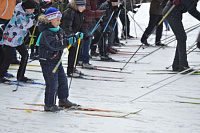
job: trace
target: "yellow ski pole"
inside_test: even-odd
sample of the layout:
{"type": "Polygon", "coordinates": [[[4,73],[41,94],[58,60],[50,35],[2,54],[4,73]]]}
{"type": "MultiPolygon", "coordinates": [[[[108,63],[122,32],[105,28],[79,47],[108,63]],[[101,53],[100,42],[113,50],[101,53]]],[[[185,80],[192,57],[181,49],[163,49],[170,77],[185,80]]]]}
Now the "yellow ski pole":
{"type": "Polygon", "coordinates": [[[34,28],[32,33],[33,34],[28,36],[31,37],[29,44],[29,48],[32,44],[33,45],[35,39],[33,38],[37,36],[33,35],[35,34],[36,27],[36,23],[34,26],[34,28]]]}
{"type": "Polygon", "coordinates": [[[54,68],[52,72],[54,74],[57,70],[62,61],[62,60],[67,52],[71,47],[73,45],[69,44],[71,45],[68,45],[68,47],[64,49],[64,51],[60,59],[54,68]]]}

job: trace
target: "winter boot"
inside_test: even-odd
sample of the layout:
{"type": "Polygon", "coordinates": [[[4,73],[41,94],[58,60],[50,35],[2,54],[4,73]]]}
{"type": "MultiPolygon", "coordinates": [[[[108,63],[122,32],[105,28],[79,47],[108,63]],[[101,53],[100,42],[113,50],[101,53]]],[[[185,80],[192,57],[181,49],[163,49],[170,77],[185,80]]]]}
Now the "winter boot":
{"type": "Polygon", "coordinates": [[[62,107],[68,108],[74,106],[79,106],[75,103],[70,102],[67,98],[63,99],[60,99],[59,102],[59,106],[62,107]]]}
{"type": "Polygon", "coordinates": [[[64,109],[60,107],[59,107],[56,105],[51,106],[45,105],[44,107],[44,111],[51,112],[56,112],[64,109]]]}
{"type": "Polygon", "coordinates": [[[30,83],[28,82],[33,82],[33,80],[26,77],[22,77],[19,81],[25,82],[30,83]]]}
{"type": "Polygon", "coordinates": [[[0,77],[0,82],[2,83],[11,82],[11,80],[10,80],[5,77],[0,77]]]}

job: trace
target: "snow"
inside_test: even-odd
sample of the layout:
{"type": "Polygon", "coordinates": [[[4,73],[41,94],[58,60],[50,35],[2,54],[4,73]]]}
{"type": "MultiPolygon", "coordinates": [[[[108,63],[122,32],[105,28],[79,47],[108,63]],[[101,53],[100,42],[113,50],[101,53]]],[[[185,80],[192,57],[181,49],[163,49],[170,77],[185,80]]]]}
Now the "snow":
{"type": "MultiPolygon", "coordinates": [[[[200,105],[181,103],[175,101],[196,102],[200,102],[198,99],[190,99],[178,97],[179,96],[200,97],[199,80],[200,80],[199,76],[195,75],[186,76],[183,78],[160,88],[159,87],[185,75],[177,75],[163,82],[146,89],[145,87],[173,75],[165,74],[158,75],[154,74],[146,74],[156,72],[152,70],[163,70],[172,63],[175,51],[176,42],[174,42],[169,44],[170,47],[163,48],[154,53],[135,64],[134,61],[145,55],[138,55],[134,56],[130,63],[124,69],[125,72],[133,72],[131,74],[106,72],[77,68],[86,74],[106,76],[121,77],[124,82],[104,81],[97,81],[77,79],[73,79],[70,90],[70,100],[79,104],[85,107],[113,110],[128,112],[136,111],[142,109],[140,113],[127,116],[126,118],[116,118],[92,116],[81,114],[74,114],[74,112],[84,113],[81,111],[61,111],[58,113],[34,112],[35,111],[30,112],[8,109],[13,107],[24,108],[39,109],[43,110],[43,107],[27,105],[23,103],[37,103],[42,104],[44,97],[44,85],[33,85],[25,84],[23,88],[19,86],[17,93],[11,91],[17,87],[0,84],[1,91],[0,102],[1,100],[0,113],[0,133],[36,133],[34,132],[43,133],[98,133],[170,133],[200,133],[200,112],[199,107],[200,105]],[[157,88],[158,89],[132,102],[132,100],[157,88]]],[[[134,18],[144,31],[148,23],[149,4],[142,4],[134,18]]],[[[136,25],[137,35],[138,39],[132,40],[128,40],[125,46],[119,50],[123,51],[135,52],[139,45],[141,44],[139,39],[143,32],[136,25]]],[[[191,67],[200,64],[199,59],[199,49],[197,49],[188,55],[188,60],[191,67]]],[[[188,14],[184,14],[183,21],[185,28],[188,28],[199,23],[197,20],[188,14]]],[[[91,59],[91,64],[98,66],[123,67],[125,63],[92,61],[91,59]]],[[[188,34],[187,44],[188,48],[195,43],[195,41],[200,28],[198,28],[188,34]]],[[[31,78],[38,79],[37,82],[44,83],[42,73],[27,71],[26,76],[31,78]]],[[[127,61],[132,55],[111,55],[114,59],[127,61]]],[[[150,52],[158,48],[156,47],[149,47],[147,48],[138,50],[140,54],[145,54],[145,52],[150,52]]],[[[131,34],[135,36],[134,24],[131,20],[131,34]]],[[[173,35],[173,33],[163,31],[163,39],[167,36],[173,35]]],[[[149,42],[153,44],[154,42],[155,34],[149,37],[149,42]]],[[[38,67],[28,66],[27,69],[42,70],[38,67]]],[[[116,114],[114,113],[88,112],[88,113],[111,114],[116,114]]],[[[9,70],[12,74],[16,75],[16,70],[9,70]]],[[[30,63],[31,64],[39,64],[38,60],[30,63]]],[[[11,66],[11,68],[18,68],[18,66],[11,66]]],[[[198,4],[198,10],[200,10],[200,6],[198,4]]],[[[66,64],[66,59],[62,62],[66,64]]],[[[69,77],[67,81],[71,81],[69,77]]]]}

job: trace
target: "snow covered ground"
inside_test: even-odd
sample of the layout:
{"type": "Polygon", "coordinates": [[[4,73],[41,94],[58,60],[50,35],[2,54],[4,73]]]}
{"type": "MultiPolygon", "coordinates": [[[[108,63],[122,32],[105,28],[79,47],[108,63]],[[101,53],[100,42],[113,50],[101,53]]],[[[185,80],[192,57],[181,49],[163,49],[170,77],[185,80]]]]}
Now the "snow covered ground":
{"type": "MultiPolygon", "coordinates": [[[[139,54],[135,56],[125,68],[123,72],[131,72],[131,74],[109,72],[92,70],[88,70],[77,68],[86,74],[105,76],[119,77],[125,82],[107,81],[101,81],[77,79],[73,79],[70,90],[70,100],[86,107],[122,111],[127,113],[141,109],[143,110],[137,114],[130,115],[124,118],[118,118],[91,116],[83,114],[73,114],[77,112],[81,113],[81,111],[75,111],[70,110],[66,112],[62,111],[58,113],[34,112],[14,110],[7,108],[15,107],[22,108],[39,109],[43,110],[43,107],[28,105],[23,104],[25,103],[37,103],[42,104],[44,97],[44,85],[34,85],[24,84],[23,88],[19,86],[17,93],[11,91],[17,87],[1,84],[0,85],[1,93],[0,99],[1,103],[0,110],[0,133],[43,133],[116,133],[196,133],[200,133],[200,104],[195,104],[179,103],[175,101],[190,102],[195,102],[200,103],[200,99],[190,99],[181,97],[179,96],[195,97],[200,98],[200,77],[197,75],[190,75],[176,81],[142,97],[132,102],[132,100],[171,81],[183,76],[185,75],[178,75],[168,80],[148,88],[140,88],[143,86],[147,86],[173,75],[167,74],[149,74],[147,73],[164,72],[166,71],[153,71],[156,70],[166,70],[164,69],[172,64],[175,51],[176,41],[169,44],[170,47],[163,48],[141,60],[136,64],[133,62],[146,54],[158,48],[159,47],[150,47],[139,50],[139,54]]],[[[127,41],[126,45],[118,49],[121,51],[126,51],[130,54],[121,54],[111,55],[114,59],[127,61],[131,56],[130,52],[135,52],[139,45],[141,44],[139,39],[143,33],[136,24],[137,39],[127,41]]],[[[143,4],[135,16],[135,19],[142,28],[144,30],[148,23],[149,4],[143,4]]],[[[199,58],[200,54],[199,49],[197,49],[188,55],[188,60],[191,67],[200,64],[199,58]]],[[[124,63],[112,62],[103,62],[90,60],[92,64],[98,66],[118,67],[120,68],[124,66],[124,63]]],[[[188,28],[199,23],[199,22],[188,14],[184,14],[183,21],[185,28],[188,28]]],[[[42,73],[27,71],[25,76],[36,79],[37,82],[44,83],[42,73]]],[[[199,28],[189,33],[187,41],[188,47],[194,44],[199,28]]],[[[131,20],[131,35],[136,36],[133,22],[131,20]]],[[[163,39],[174,34],[171,32],[167,32],[163,31],[163,39]]],[[[153,44],[154,42],[155,34],[149,37],[149,43],[153,44]]],[[[32,69],[40,71],[40,67],[28,66],[27,69],[32,69]]],[[[116,114],[114,113],[88,112],[86,113],[111,114],[116,114]]],[[[16,70],[10,70],[8,71],[16,75],[16,70]]],[[[29,63],[35,65],[40,63],[37,61],[29,63]]],[[[11,66],[11,68],[16,68],[19,66],[11,66]]],[[[66,59],[62,62],[66,64],[66,59]]],[[[200,10],[200,5],[198,5],[198,9],[200,10]]]]}

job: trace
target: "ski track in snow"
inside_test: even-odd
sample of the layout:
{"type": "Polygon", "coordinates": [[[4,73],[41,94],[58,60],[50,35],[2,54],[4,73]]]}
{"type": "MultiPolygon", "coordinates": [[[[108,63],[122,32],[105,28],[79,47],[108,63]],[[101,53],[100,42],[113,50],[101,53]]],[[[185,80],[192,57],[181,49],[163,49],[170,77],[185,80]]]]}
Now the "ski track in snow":
{"type": "MultiPolygon", "coordinates": [[[[16,86],[11,86],[0,84],[1,91],[0,102],[1,100],[0,113],[0,133],[85,133],[167,133],[200,133],[200,105],[187,104],[174,102],[177,101],[184,101],[199,102],[198,100],[179,97],[176,95],[196,97],[200,98],[200,81],[199,83],[200,77],[196,75],[191,75],[170,84],[135,101],[131,102],[130,101],[168,82],[167,81],[151,87],[149,88],[140,88],[143,86],[147,86],[172,75],[147,75],[146,72],[153,72],[150,70],[163,70],[172,63],[175,50],[176,42],[169,44],[170,48],[161,49],[153,54],[141,60],[138,64],[132,63],[128,64],[124,71],[132,72],[134,74],[114,73],[88,70],[77,68],[86,74],[107,76],[124,77],[125,82],[92,81],[79,79],[73,79],[70,91],[70,100],[86,107],[122,111],[127,113],[141,109],[143,110],[135,115],[130,115],[125,118],[115,118],[91,116],[80,114],[74,114],[74,112],[82,112],[80,111],[61,111],[58,113],[34,112],[29,113],[25,111],[22,111],[7,109],[7,107],[12,107],[38,109],[43,110],[43,107],[27,105],[23,103],[43,103],[45,86],[41,85],[36,85],[24,84],[24,88],[19,86],[19,90],[16,92],[11,92],[16,86]]],[[[144,30],[148,23],[149,4],[143,4],[135,16],[135,19],[144,30]]],[[[139,45],[141,44],[139,40],[143,32],[136,26],[138,39],[132,40],[128,40],[128,45],[132,45],[135,47],[123,47],[123,51],[135,52],[139,45]]],[[[183,22],[186,28],[187,28],[198,23],[200,23],[188,14],[185,14],[183,18],[183,22]]],[[[119,67],[123,67],[124,63],[108,62],[103,62],[91,61],[92,65],[102,66],[119,67]]],[[[188,55],[188,60],[190,65],[196,65],[200,64],[199,56],[199,52],[194,52],[188,55]]],[[[31,78],[38,79],[37,82],[44,83],[42,73],[26,71],[26,76],[31,78]]],[[[195,43],[199,28],[188,34],[187,45],[188,47],[195,43]]],[[[132,55],[110,55],[117,60],[128,60],[132,55]]],[[[150,52],[156,49],[158,47],[148,47],[150,48],[140,49],[139,52],[150,52]]],[[[131,34],[135,36],[134,24],[131,20],[131,34]]],[[[151,35],[149,39],[149,43],[153,44],[154,42],[155,35],[151,35]]],[[[144,55],[136,55],[131,61],[133,62],[144,55]]],[[[38,67],[26,67],[29,69],[42,70],[38,67]]],[[[15,75],[16,75],[16,70],[8,70],[15,75]]],[[[30,63],[33,64],[39,64],[38,60],[30,63]]],[[[171,31],[166,35],[174,35],[171,31]]],[[[180,74],[173,79],[180,77],[180,74]]],[[[200,5],[198,5],[198,10],[200,10],[200,5]]],[[[71,78],[67,78],[69,83],[71,78]]],[[[91,113],[99,113],[97,112],[88,112],[91,113]]],[[[162,34],[166,34],[164,30],[162,34]]],[[[17,68],[19,66],[11,66],[17,68]]],[[[114,114],[112,113],[104,113],[107,114],[114,114]]]]}

